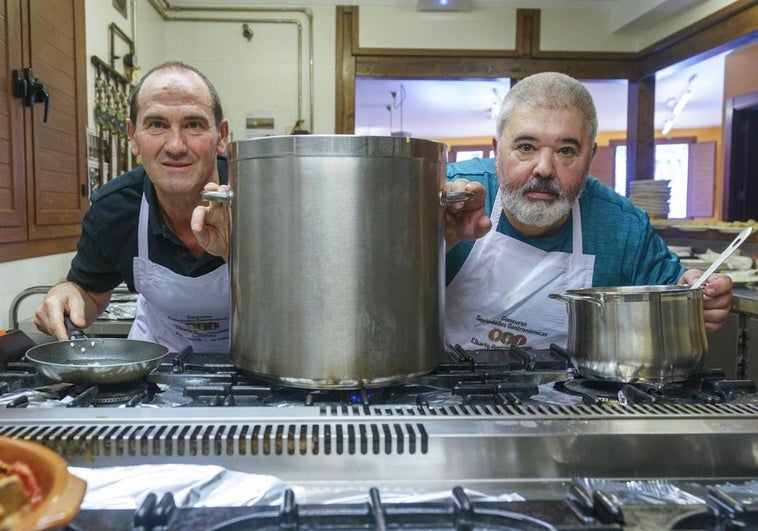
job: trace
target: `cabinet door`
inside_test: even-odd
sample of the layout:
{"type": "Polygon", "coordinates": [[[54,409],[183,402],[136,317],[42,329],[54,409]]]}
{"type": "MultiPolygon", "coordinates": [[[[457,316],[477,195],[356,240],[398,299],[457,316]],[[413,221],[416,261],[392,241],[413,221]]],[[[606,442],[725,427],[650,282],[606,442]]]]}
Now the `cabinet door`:
{"type": "Polygon", "coordinates": [[[31,115],[31,144],[27,151],[27,166],[32,170],[27,172],[27,207],[31,214],[28,219],[28,239],[33,240],[78,236],[81,228],[80,222],[89,204],[85,188],[86,182],[86,64],[84,16],[84,2],[73,0],[40,1],[28,2],[29,16],[29,63],[35,75],[47,88],[50,97],[48,122],[44,122],[44,105],[38,104],[26,111],[31,115]]]}
{"type": "Polygon", "coordinates": [[[13,69],[19,69],[23,66],[21,26],[21,11],[20,0],[2,0],[0,6],[0,86],[4,88],[0,92],[0,242],[14,242],[26,240],[26,206],[25,202],[26,192],[24,148],[25,144],[24,128],[24,115],[21,100],[13,97],[11,91],[11,78],[13,69]]]}
{"type": "Polygon", "coordinates": [[[739,355],[740,331],[740,315],[731,311],[727,317],[726,321],[718,331],[708,334],[708,354],[704,361],[704,369],[721,369],[725,371],[726,378],[732,379],[737,378],[739,355]]]}
{"type": "Polygon", "coordinates": [[[758,384],[758,318],[754,317],[748,317],[746,325],[747,333],[747,340],[746,363],[747,365],[746,378],[754,381],[758,384]]]}

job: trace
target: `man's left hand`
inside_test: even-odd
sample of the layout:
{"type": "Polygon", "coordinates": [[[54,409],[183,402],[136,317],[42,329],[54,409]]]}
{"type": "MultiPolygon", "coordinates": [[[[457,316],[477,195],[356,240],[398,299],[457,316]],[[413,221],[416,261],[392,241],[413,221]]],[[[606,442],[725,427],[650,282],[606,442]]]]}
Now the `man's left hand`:
{"type": "Polygon", "coordinates": [[[491,228],[492,224],[489,218],[485,213],[485,204],[486,192],[484,187],[481,183],[469,181],[465,179],[458,179],[454,181],[445,183],[447,192],[455,192],[466,191],[474,194],[472,201],[447,203],[445,207],[445,230],[446,250],[450,249],[462,240],[474,240],[486,234],[491,228]]]}
{"type": "MultiPolygon", "coordinates": [[[[716,274],[712,274],[706,280],[702,286],[703,296],[704,318],[707,332],[714,332],[722,326],[731,310],[732,306],[732,280],[728,275],[716,274]]],[[[678,285],[692,285],[704,272],[700,270],[692,269],[686,271],[679,280],[678,285]]]]}

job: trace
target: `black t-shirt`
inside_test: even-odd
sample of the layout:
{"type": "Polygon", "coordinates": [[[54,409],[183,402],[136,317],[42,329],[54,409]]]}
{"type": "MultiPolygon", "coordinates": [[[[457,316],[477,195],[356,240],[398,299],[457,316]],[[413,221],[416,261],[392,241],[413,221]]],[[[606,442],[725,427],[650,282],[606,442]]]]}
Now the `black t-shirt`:
{"type": "MultiPolygon", "coordinates": [[[[138,229],[141,200],[144,190],[149,206],[148,252],[150,260],[184,276],[199,277],[216,269],[225,263],[223,259],[206,253],[197,258],[189,250],[164,224],[158,207],[155,190],[143,167],[139,166],[107,183],[93,194],[90,207],[82,222],[82,230],[67,278],[94,292],[106,292],[125,282],[130,291],[134,291],[133,259],[138,253],[138,229]]],[[[217,164],[221,184],[227,184],[227,161],[225,157],[219,157],[217,164]]]]}

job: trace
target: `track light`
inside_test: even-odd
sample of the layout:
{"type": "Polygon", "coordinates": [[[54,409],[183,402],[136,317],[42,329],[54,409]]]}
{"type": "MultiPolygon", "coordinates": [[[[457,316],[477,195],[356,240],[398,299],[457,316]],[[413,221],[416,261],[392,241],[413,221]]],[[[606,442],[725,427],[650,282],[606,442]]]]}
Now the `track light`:
{"type": "Polygon", "coordinates": [[[673,113],[674,117],[678,116],[682,111],[691,98],[692,94],[690,89],[688,87],[687,91],[682,94],[673,109],[673,113]]]}
{"type": "Polygon", "coordinates": [[[673,126],[675,118],[682,112],[692,96],[692,86],[697,74],[693,74],[689,79],[685,90],[676,101],[672,98],[668,101],[669,108],[666,120],[661,131],[662,135],[666,135],[669,133],[673,126]]]}

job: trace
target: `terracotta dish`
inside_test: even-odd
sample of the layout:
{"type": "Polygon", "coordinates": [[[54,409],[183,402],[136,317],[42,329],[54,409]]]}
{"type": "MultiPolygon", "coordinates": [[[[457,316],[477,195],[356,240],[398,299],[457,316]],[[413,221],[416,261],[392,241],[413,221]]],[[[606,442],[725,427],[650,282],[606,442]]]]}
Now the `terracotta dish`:
{"type": "Polygon", "coordinates": [[[13,531],[42,530],[66,524],[72,520],[78,512],[86,489],[86,482],[68,472],[68,464],[60,455],[37,443],[0,436],[0,459],[8,463],[20,461],[28,465],[34,473],[43,493],[43,500],[29,512],[13,522],[13,531]]]}

